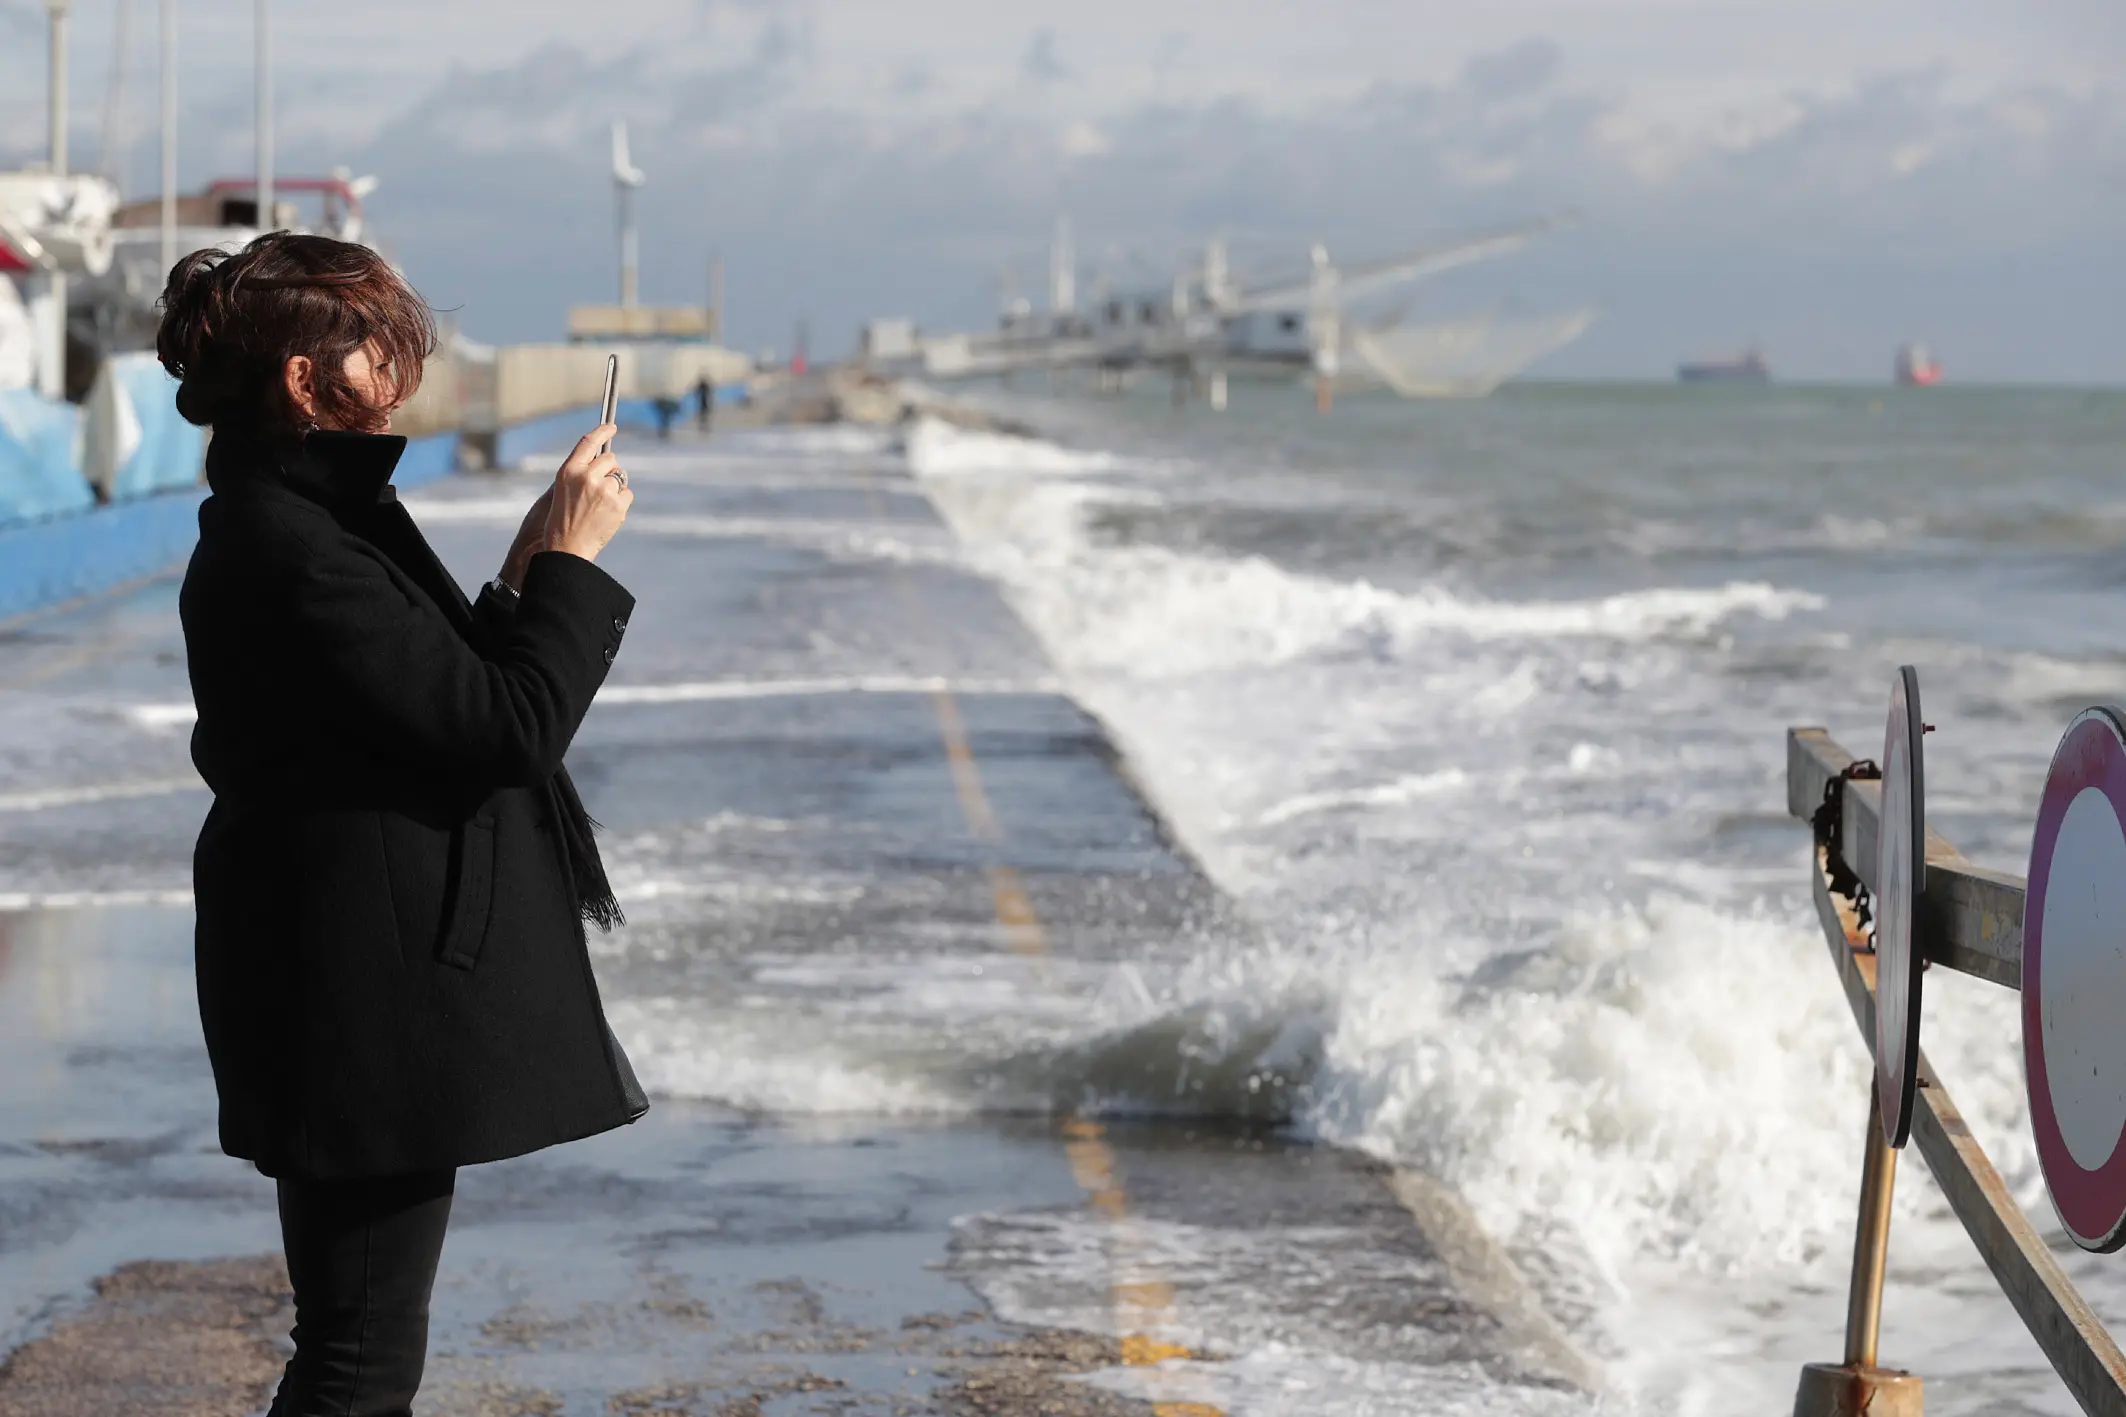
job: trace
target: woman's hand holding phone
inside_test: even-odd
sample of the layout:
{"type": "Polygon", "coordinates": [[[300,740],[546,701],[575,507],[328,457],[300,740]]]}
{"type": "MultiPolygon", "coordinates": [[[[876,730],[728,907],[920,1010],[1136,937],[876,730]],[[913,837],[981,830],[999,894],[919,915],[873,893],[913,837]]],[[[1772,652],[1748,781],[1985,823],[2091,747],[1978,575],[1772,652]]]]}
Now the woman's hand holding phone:
{"type": "MultiPolygon", "coordinates": [[[[545,549],[561,551],[593,561],[623,524],[633,500],[624,470],[608,447],[618,428],[608,421],[584,436],[561,466],[552,488],[541,498],[548,503],[544,532],[545,549]]],[[[528,513],[526,529],[532,524],[528,513]]]]}

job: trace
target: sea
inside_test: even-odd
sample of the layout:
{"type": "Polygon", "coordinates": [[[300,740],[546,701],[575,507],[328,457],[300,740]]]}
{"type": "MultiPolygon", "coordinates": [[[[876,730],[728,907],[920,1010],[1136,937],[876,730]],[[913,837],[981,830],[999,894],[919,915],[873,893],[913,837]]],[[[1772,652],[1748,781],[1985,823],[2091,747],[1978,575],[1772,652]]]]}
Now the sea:
{"type": "MultiPolygon", "coordinates": [[[[1107,724],[1161,815],[1260,929],[1096,994],[1075,1027],[1093,1047],[1172,1049],[1172,1085],[1091,1100],[1113,1113],[1247,1113],[1250,1098],[1190,1090],[1184,1076],[1278,1074],[1294,1132],[1427,1172],[1461,1196],[1608,1377],[1608,1409],[1704,1414],[1788,1410],[1799,1361],[1839,1357],[1871,1072],[1809,901],[1809,837],[1784,808],[1785,731],[1820,724],[1860,756],[1878,756],[1897,666],[1917,667],[1928,722],[1928,820],[1980,863],[2020,872],[2050,751],[2075,711],[2126,691],[2126,395],[2116,391],[1555,385],[1508,388],[1477,402],[1348,398],[1323,418],[1295,388],[1240,386],[1223,414],[1152,392],[1109,399],[998,392],[990,402],[1038,432],[1022,439],[927,423],[887,437],[955,533],[958,555],[1003,586],[1071,693],[1107,724]]],[[[2074,1412],[1914,1152],[1900,1171],[1882,1353],[1926,1376],[1934,1412],[2074,1412]]],[[[1935,970],[1922,1035],[1937,1068],[2023,1204],[2056,1237],[2029,1135],[2013,995],[1935,970]]],[[[1385,1374],[1319,1366],[1268,1344],[1254,1411],[1551,1412],[1556,1396],[1522,1389],[1447,1394],[1385,1374]]],[[[916,1026],[936,1033],[878,1065],[922,1105],[1006,1106],[1025,1098],[950,1096],[957,1059],[915,1085],[901,1067],[956,1035],[997,1043],[946,1008],[916,1026]]],[[[2120,1264],[2058,1245],[2100,1312],[2126,1320],[2120,1264]]]]}
{"type": "MultiPolygon", "coordinates": [[[[952,392],[1021,427],[1017,434],[928,420],[898,427],[720,433],[706,448],[659,454],[690,476],[870,488],[881,468],[909,476],[936,513],[844,535],[835,554],[945,567],[995,583],[1038,645],[1041,679],[1098,717],[1173,838],[1232,904],[1233,929],[1207,924],[1146,955],[966,978],[913,954],[819,963],[734,953],[715,968],[636,968],[645,952],[683,950],[688,891],[746,888],[718,863],[720,823],[613,851],[630,930],[600,945],[615,1025],[653,1091],[763,1114],[960,1119],[1048,1112],[1256,1129],[1418,1170],[1457,1196],[1603,1378],[1595,1396],[1311,1350],[1260,1317],[1290,1296],[1251,1295],[1245,1234],[1158,1236],[1168,1263],[1231,1301],[1189,1317],[1188,1347],[1222,1356],[1214,1406],[1231,1417],[1788,1411],[1800,1362],[1839,1358],[1871,1072],[1811,907],[1808,831],[1785,812],[1786,729],[1819,724],[1858,755],[1879,757],[1892,676],[1915,665],[1925,708],[1929,823],[1983,864],[2021,872],[2049,754],[2075,711],[2126,693],[2126,391],[2060,389],[1520,385],[1471,402],[1345,397],[1324,417],[1301,388],[1236,383],[1223,413],[1148,388],[1110,397],[1046,386],[952,392]]],[[[83,812],[71,846],[13,846],[4,908],[186,901],[185,852],[201,804],[183,757],[181,665],[169,657],[104,685],[105,707],[7,700],[0,805],[24,822],[83,812]],[[106,817],[88,789],[46,790],[56,765],[70,782],[146,782],[106,817]]],[[[1924,1374],[1935,1414],[2075,1412],[1913,1151],[1899,1167],[1882,1358],[1924,1374]]],[[[1997,1166],[2042,1228],[2057,1234],[2030,1141],[2014,995],[1937,969],[1928,978],[1923,1044],[1997,1166]]],[[[2126,1323],[2126,1266],[2056,1245],[2099,1312],[2126,1323]]],[[[1007,1319],[1068,1322],[1041,1283],[986,1287],[1007,1319]]],[[[166,598],[110,631],[168,640],[166,598]]]]}

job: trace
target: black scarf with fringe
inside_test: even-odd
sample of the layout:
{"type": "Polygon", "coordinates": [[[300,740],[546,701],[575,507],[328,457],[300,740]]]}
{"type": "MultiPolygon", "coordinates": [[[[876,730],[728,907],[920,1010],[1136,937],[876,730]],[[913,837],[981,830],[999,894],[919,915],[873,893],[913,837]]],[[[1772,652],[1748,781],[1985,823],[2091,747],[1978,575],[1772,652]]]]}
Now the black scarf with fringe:
{"type": "Polygon", "coordinates": [[[556,818],[565,848],[571,879],[582,918],[608,932],[626,920],[607,878],[594,836],[600,824],[589,816],[565,768],[554,775],[549,784],[556,818]]]}

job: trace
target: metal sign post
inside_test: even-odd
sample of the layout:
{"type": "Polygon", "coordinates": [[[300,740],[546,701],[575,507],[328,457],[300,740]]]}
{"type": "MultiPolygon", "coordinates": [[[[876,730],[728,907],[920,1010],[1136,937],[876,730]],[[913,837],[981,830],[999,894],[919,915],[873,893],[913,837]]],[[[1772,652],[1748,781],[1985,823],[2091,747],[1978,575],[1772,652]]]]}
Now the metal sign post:
{"type": "Polygon", "coordinates": [[[1923,960],[1915,947],[1914,926],[1919,900],[1925,886],[1924,733],[1916,669],[1903,665],[1893,681],[1882,762],[1882,812],[1875,900],[1877,996],[1875,1061],[1882,1135],[1891,1148],[1904,1147],[1910,1132],[1919,1045],[1923,960]]]}
{"type": "Polygon", "coordinates": [[[2033,840],[2024,919],[2021,997],[2027,1092],[2037,1150],[2049,1191],[2064,1229],[2084,1249],[2109,1253],[2126,1244],[2126,1074],[2126,1030],[2119,1021],[2126,1004],[2126,770],[2126,721],[2117,709],[2095,706],[2076,716],[2059,742],[2046,781],[2033,840]]]}

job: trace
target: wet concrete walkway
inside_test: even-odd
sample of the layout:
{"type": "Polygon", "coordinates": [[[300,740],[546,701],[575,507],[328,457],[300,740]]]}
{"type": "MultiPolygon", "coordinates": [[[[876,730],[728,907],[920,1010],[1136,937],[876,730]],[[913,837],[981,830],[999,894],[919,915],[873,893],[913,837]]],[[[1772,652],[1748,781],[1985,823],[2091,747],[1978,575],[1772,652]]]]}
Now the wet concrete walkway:
{"type": "MultiPolygon", "coordinates": [[[[1090,1048],[1056,1020],[1192,939],[1241,928],[1135,792],[1108,736],[1054,684],[1040,652],[988,582],[968,569],[891,452],[830,431],[632,454],[638,508],[606,562],[641,598],[621,660],[572,755],[632,922],[597,958],[614,1016],[660,1105],[628,1131],[465,1174],[437,1295],[428,1413],[1122,1412],[1240,1411],[1216,1358],[1269,1350],[1420,1377],[1447,1401],[1502,1382],[1537,1400],[1583,1370],[1446,1198],[1418,1225],[1388,1177],[1360,1159],[1285,1142],[1239,1118],[1120,1126],[1079,1115],[1087,1099],[1168,1088],[1178,1037],[1090,1048]],[[951,1048],[923,1032],[940,991],[961,1002],[951,1048]]],[[[284,1342],[270,1185],[218,1153],[189,977],[188,850],[207,799],[185,761],[186,691],[170,586],[11,626],[0,654],[0,1347],[29,1340],[0,1371],[0,1414],[256,1411],[284,1342]]],[[[439,550],[467,585],[486,578],[540,478],[459,477],[412,499],[439,550]]],[[[1279,1112],[1279,1077],[1252,1091],[1215,1077],[1192,1083],[1279,1112]]]]}

